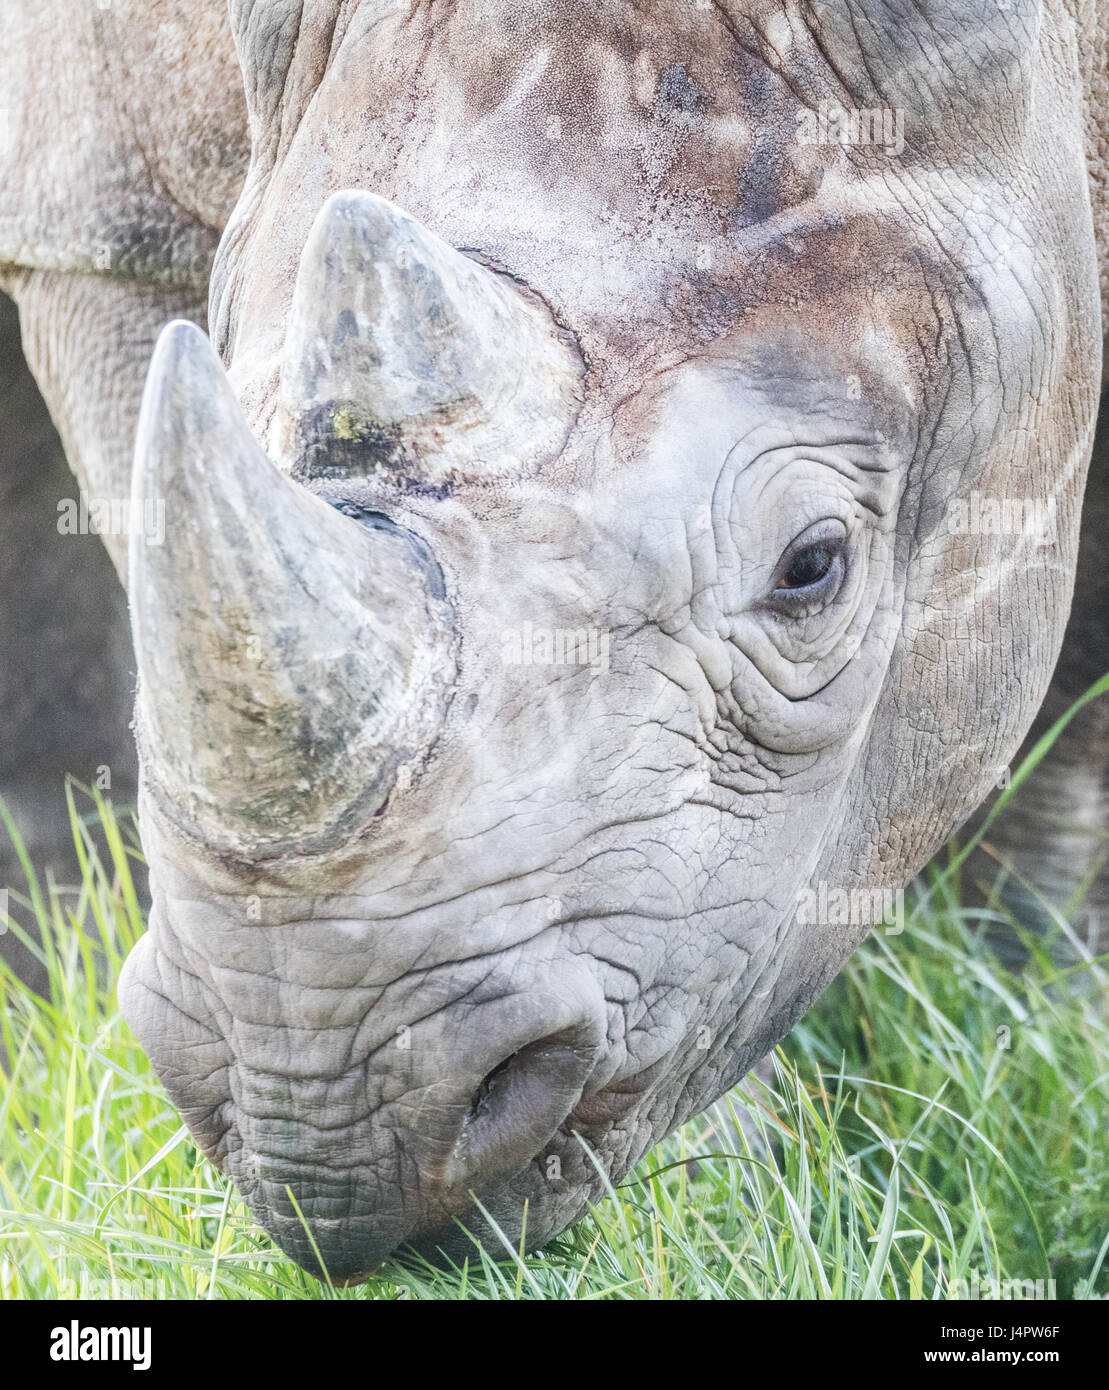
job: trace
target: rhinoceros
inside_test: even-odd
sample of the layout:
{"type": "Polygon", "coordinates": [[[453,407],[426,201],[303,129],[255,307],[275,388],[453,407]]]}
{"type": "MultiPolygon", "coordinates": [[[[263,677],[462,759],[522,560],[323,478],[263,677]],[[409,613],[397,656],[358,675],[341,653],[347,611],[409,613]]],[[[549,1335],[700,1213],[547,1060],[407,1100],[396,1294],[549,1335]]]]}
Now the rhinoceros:
{"type": "MultiPolygon", "coordinates": [[[[119,982],[120,1005],[202,1150],[235,1181],[261,1225],[305,1268],[351,1282],[400,1249],[458,1254],[490,1226],[534,1249],[574,1222],[658,1140],[743,1078],[814,1002],[908,881],[986,797],[1028,733],[1107,664],[1101,568],[1086,558],[1065,649],[1101,380],[1109,31],[1102,7],[1070,0],[821,0],[656,0],[230,0],[5,0],[0,262],[21,318],[23,349],[89,501],[131,499],[104,539],[130,596],[142,834],[151,874],[151,919],[119,982]]],[[[1040,770],[1037,803],[1102,832],[1103,717],[1093,705],[1040,770]]],[[[1029,877],[1051,886],[1080,858],[1074,830],[1015,817],[1008,844],[1029,877]]],[[[97,671],[118,648],[119,605],[100,600],[76,646],[97,671]]],[[[28,678],[7,745],[24,747],[51,676],[28,678]]],[[[50,445],[26,430],[4,447],[25,473],[50,445]]],[[[29,535],[26,517],[9,507],[4,534],[29,535]]]]}

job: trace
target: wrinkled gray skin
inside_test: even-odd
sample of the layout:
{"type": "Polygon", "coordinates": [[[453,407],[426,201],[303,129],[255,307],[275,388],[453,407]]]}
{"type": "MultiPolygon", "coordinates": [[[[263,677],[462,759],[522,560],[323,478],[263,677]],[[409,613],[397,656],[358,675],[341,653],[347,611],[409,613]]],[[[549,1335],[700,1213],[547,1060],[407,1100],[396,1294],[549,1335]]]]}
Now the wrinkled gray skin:
{"type": "Polygon", "coordinates": [[[5,33],[27,36],[5,79],[30,115],[10,140],[0,242],[29,357],[78,474],[103,495],[122,496],[144,362],[167,317],[193,319],[220,231],[210,286],[211,339],[179,322],[160,339],[137,428],[135,495],[166,501],[165,545],[112,544],[129,581],[139,677],[137,728],[153,918],[119,985],[123,1009],[200,1144],[234,1178],[264,1226],[302,1265],[317,1267],[289,1188],[334,1278],[356,1279],[401,1245],[465,1251],[455,1220],[481,1232],[475,1196],[511,1239],[538,1245],[579,1217],[602,1186],[579,1135],[614,1181],[657,1139],[740,1079],[822,992],[869,927],[797,920],[802,889],[901,886],[985,797],[1042,704],[1068,619],[1101,371],[1098,246],[1105,217],[1101,119],[1106,41],[1093,5],[831,4],[323,3],[213,3],[79,4],[63,22],[7,0],[5,33]],[[904,148],[803,143],[797,112],[825,102],[903,110],[904,148]],[[974,493],[1054,505],[1052,539],[953,533],[949,504],[974,493]],[[527,625],[603,635],[607,661],[519,665],[512,652],[527,625]],[[826,578],[801,591],[789,578],[798,552],[820,541],[836,556],[826,578]],[[98,111],[103,138],[82,143],[68,104],[98,111]]]}

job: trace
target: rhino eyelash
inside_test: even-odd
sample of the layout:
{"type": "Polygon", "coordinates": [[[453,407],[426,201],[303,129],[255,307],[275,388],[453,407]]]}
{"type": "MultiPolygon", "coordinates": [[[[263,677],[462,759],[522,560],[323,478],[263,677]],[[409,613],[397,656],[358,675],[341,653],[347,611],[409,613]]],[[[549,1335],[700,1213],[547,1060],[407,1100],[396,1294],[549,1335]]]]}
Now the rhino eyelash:
{"type": "Polygon", "coordinates": [[[383,513],[369,509],[357,503],[342,499],[331,503],[336,509],[346,516],[373,530],[383,530],[393,532],[398,530],[396,523],[383,513]]]}

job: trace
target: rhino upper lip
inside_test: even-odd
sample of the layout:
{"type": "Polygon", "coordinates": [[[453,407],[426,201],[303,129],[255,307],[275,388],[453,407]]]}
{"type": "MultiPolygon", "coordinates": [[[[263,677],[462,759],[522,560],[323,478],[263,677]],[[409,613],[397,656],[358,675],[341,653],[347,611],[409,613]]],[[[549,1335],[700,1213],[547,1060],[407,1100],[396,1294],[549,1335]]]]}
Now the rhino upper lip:
{"type": "Polygon", "coordinates": [[[579,1101],[559,1129],[570,1135],[581,1129],[612,1125],[642,1104],[663,1067],[663,1058],[655,1065],[615,1080],[579,1101]]]}

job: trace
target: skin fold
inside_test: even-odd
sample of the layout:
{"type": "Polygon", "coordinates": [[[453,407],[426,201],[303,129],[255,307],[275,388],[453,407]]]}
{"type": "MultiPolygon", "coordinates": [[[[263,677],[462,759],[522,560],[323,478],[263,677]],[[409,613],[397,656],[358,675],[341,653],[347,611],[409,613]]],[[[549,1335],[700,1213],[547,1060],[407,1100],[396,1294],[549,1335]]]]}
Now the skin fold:
{"type": "MultiPolygon", "coordinates": [[[[235,1179],[262,1225],[304,1267],[355,1280],[402,1246],[464,1254],[487,1220],[534,1248],[570,1224],[660,1138],[739,1081],[813,1003],[876,920],[799,908],[822,894],[900,889],[985,798],[1028,734],[1069,631],[1053,704],[1100,673],[1105,623],[1078,539],[1102,373],[1104,22],[1092,4],[818,4],[287,3],[159,3],[82,11],[41,57],[0,74],[40,124],[12,123],[0,242],[26,353],[82,485],[117,497],[133,495],[166,503],[164,543],[108,538],[131,595],[143,842],[151,868],[152,921],[119,982],[122,1008],[201,1147],[235,1179]],[[1049,532],[969,530],[953,520],[973,497],[1020,500],[1052,520],[1049,532]],[[828,138],[837,111],[880,112],[879,140],[828,138]],[[67,135],[74,100],[94,108],[103,136],[94,146],[67,135]],[[33,155],[47,144],[61,198],[47,195],[33,155]]],[[[1044,769],[1065,822],[1074,785],[1088,838],[1012,829],[1013,849],[1058,901],[1104,828],[1099,762],[1078,788],[1065,757],[1044,769]]],[[[43,37],[42,8],[5,0],[10,32],[43,37]]]]}

